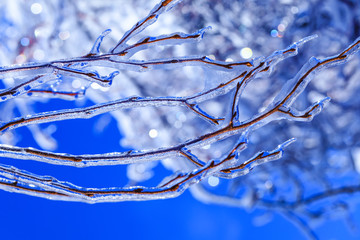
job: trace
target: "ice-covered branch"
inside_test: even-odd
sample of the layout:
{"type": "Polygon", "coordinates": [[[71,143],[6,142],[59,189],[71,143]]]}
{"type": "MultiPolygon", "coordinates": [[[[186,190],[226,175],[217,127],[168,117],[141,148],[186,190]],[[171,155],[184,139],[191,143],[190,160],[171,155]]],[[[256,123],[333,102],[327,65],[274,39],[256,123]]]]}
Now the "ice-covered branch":
{"type": "Polygon", "coordinates": [[[162,0],[162,2],[157,5],[150,11],[149,15],[140,21],[135,24],[131,29],[124,34],[124,35],[116,45],[111,51],[111,53],[116,53],[121,51],[128,40],[142,31],[150,25],[156,22],[159,15],[163,13],[164,12],[168,11],[173,7],[180,2],[182,1],[180,0],[162,0]]]}
{"type": "MultiPolygon", "coordinates": [[[[134,151],[122,153],[113,153],[89,155],[82,155],[60,154],[33,149],[8,146],[1,146],[1,156],[15,158],[42,161],[50,163],[77,166],[84,166],[126,164],[138,162],[150,161],[154,159],[158,160],[177,155],[185,148],[189,149],[211,144],[218,141],[243,132],[250,127],[255,126],[258,128],[272,121],[281,119],[284,112],[283,108],[287,102],[295,100],[298,95],[302,92],[306,85],[311,79],[315,71],[319,71],[322,68],[333,65],[338,62],[347,60],[350,54],[346,55],[351,49],[353,54],[358,48],[359,41],[357,40],[348,48],[338,55],[322,60],[318,60],[317,64],[313,66],[307,64],[295,78],[294,85],[289,92],[287,91],[288,85],[285,85],[268,108],[255,117],[241,123],[233,125],[232,123],[222,128],[172,147],[153,150],[139,151],[134,151]],[[277,113],[283,113],[278,116],[270,117],[277,113]]],[[[39,123],[58,119],[75,118],[84,118],[104,112],[106,108],[112,110],[113,105],[120,104],[116,102],[97,107],[92,107],[73,111],[47,114],[25,119],[21,118],[2,126],[1,130],[15,126],[27,125],[27,122],[39,123]]],[[[134,107],[133,103],[140,105],[144,102],[145,106],[150,104],[159,105],[163,104],[170,105],[179,102],[179,99],[166,99],[158,100],[131,98],[121,102],[122,106],[131,103],[134,107]]],[[[268,62],[264,61],[256,67],[243,76],[242,83],[246,82],[262,67],[268,62]]],[[[306,112],[312,116],[319,113],[321,103],[317,103],[306,112]],[[317,111],[314,111],[315,107],[317,111]]],[[[271,62],[276,62],[278,54],[275,54],[269,57],[271,62]]],[[[286,50],[279,53],[281,57],[290,50],[286,50]]]]}
{"type": "MultiPolygon", "coordinates": [[[[128,108],[151,106],[176,106],[183,105],[189,108],[203,118],[213,123],[218,124],[218,121],[225,119],[223,118],[215,118],[210,116],[198,107],[195,103],[199,103],[219,95],[224,95],[232,89],[236,82],[238,83],[236,93],[232,107],[232,113],[237,105],[236,102],[247,83],[255,77],[258,72],[268,71],[270,67],[274,67],[279,62],[287,57],[292,56],[297,53],[297,48],[305,42],[309,40],[309,37],[302,40],[281,51],[277,51],[248,72],[244,71],[234,78],[230,80],[204,92],[199,93],[192,96],[179,98],[170,97],[150,98],[131,97],[131,98],[124,99],[81,109],[75,109],[44,113],[32,116],[19,118],[3,124],[0,128],[0,132],[31,124],[43,123],[62,120],[80,118],[89,118],[106,112],[128,108]]],[[[217,62],[216,66],[224,66],[231,67],[241,63],[234,63],[230,64],[217,62]]],[[[168,62],[175,64],[180,62],[183,60],[179,59],[176,61],[168,62]]],[[[14,93],[14,87],[10,90],[7,90],[8,93],[14,93]]],[[[197,59],[186,59],[186,61],[193,61],[197,59]]],[[[213,60],[208,62],[212,64],[216,64],[213,60]]],[[[23,84],[16,87],[15,89],[19,89],[23,84]]],[[[207,59],[200,58],[205,62],[207,59]]]]}
{"type": "MultiPolygon", "coordinates": [[[[209,162],[200,168],[187,173],[178,174],[174,177],[158,187],[150,187],[137,186],[126,188],[109,188],[105,189],[85,188],[79,187],[69,183],[59,181],[51,177],[38,176],[15,168],[2,165],[0,168],[0,187],[3,189],[52,199],[72,201],[81,201],[93,203],[96,202],[113,202],[133,200],[146,200],[168,198],[176,197],[193,184],[197,183],[203,179],[208,177],[225,168],[227,163],[238,157],[233,151],[243,151],[245,142],[241,142],[236,145],[236,148],[232,151],[223,159],[209,162]]],[[[277,153],[282,151],[282,148],[291,142],[288,141],[280,146],[274,151],[267,153],[260,153],[254,158],[241,164],[238,168],[252,168],[264,162],[280,158],[277,153]]],[[[242,175],[249,173],[249,171],[244,171],[242,175]]],[[[233,171],[233,169],[226,169],[225,172],[229,171],[233,171]]],[[[185,156],[190,156],[187,152],[185,156]]]]}

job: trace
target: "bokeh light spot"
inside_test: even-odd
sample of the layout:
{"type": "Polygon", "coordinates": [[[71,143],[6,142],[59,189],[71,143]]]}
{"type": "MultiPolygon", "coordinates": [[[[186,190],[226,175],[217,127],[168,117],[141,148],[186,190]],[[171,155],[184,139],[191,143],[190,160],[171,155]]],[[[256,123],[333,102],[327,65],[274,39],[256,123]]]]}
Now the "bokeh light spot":
{"type": "Polygon", "coordinates": [[[241,57],[245,59],[247,59],[251,58],[253,54],[252,49],[251,49],[247,47],[243,48],[242,48],[240,52],[241,57]]]}
{"type": "Polygon", "coordinates": [[[31,6],[31,12],[34,14],[39,14],[41,13],[43,9],[41,4],[39,3],[33,3],[31,6]]]}

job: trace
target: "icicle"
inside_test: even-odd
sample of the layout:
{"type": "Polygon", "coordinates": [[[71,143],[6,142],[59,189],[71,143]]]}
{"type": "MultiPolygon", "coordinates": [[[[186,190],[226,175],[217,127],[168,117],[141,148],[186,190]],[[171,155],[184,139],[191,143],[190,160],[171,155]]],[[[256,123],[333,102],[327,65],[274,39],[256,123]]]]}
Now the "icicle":
{"type": "Polygon", "coordinates": [[[91,56],[96,55],[100,53],[100,47],[103,40],[105,36],[107,36],[111,31],[111,29],[108,29],[101,33],[101,34],[96,40],[88,56],[91,56]]]}

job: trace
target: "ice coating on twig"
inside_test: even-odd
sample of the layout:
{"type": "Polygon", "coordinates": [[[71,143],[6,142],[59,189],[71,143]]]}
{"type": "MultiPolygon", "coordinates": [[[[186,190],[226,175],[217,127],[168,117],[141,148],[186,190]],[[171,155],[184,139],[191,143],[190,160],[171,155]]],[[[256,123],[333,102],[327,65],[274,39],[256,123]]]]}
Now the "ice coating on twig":
{"type": "Polygon", "coordinates": [[[272,161],[280,159],[283,155],[284,151],[285,150],[283,149],[292,143],[297,139],[293,138],[292,138],[279,145],[278,146],[277,148],[271,151],[266,151],[255,154],[255,156],[241,164],[240,165],[231,167],[223,170],[218,176],[229,179],[239,177],[248,174],[255,167],[262,164],[272,161]]]}
{"type": "Polygon", "coordinates": [[[168,45],[172,46],[180,44],[189,43],[193,41],[198,41],[202,39],[204,34],[207,30],[211,29],[211,27],[206,27],[204,28],[199,30],[191,34],[187,34],[180,32],[170,34],[162,35],[155,37],[145,37],[141,39],[135,44],[129,46],[123,50],[121,55],[126,55],[127,58],[129,58],[133,55],[138,52],[152,47],[159,46],[168,45]]]}
{"type": "Polygon", "coordinates": [[[117,53],[122,51],[125,45],[129,39],[141,32],[146,28],[156,22],[159,15],[163,13],[164,12],[168,11],[177,4],[183,0],[162,0],[162,2],[158,4],[150,11],[149,15],[140,21],[135,24],[131,29],[124,34],[124,35],[116,45],[110,52],[113,53],[117,53]]]}
{"type": "Polygon", "coordinates": [[[293,108],[289,108],[285,109],[285,107],[279,109],[280,112],[284,114],[285,118],[289,120],[293,120],[295,119],[298,121],[311,121],[315,116],[321,112],[327,102],[328,103],[330,100],[329,96],[325,98],[316,102],[306,109],[307,110],[300,111],[293,108]]]}
{"type": "Polygon", "coordinates": [[[281,101],[282,101],[284,105],[289,106],[294,102],[297,97],[303,90],[307,85],[313,78],[317,72],[323,69],[345,63],[355,53],[359,50],[360,37],[358,38],[346,49],[344,51],[337,55],[320,60],[314,57],[311,58],[302,68],[294,78],[286,83],[274,101],[275,103],[281,101]]]}

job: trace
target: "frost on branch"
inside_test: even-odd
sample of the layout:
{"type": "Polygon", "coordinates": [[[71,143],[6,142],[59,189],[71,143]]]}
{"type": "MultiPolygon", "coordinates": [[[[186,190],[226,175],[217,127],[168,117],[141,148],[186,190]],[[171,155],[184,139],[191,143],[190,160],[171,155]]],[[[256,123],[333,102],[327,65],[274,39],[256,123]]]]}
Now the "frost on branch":
{"type": "MultiPolygon", "coordinates": [[[[259,30],[251,35],[259,37],[246,43],[258,45],[252,48],[258,57],[252,59],[238,48],[245,46],[233,30],[241,28],[233,25],[224,17],[214,16],[210,12],[203,17],[210,23],[219,18],[220,25],[205,26],[195,29],[187,24],[182,28],[165,32],[154,28],[164,16],[190,13],[196,17],[203,8],[197,4],[172,0],[162,0],[137,22],[125,29],[123,25],[113,32],[102,22],[85,27],[76,33],[89,32],[70,44],[64,43],[67,55],[53,54],[59,58],[37,59],[32,44],[40,43],[40,35],[21,39],[22,46],[14,49],[15,57],[1,58],[0,78],[1,82],[0,157],[11,161],[15,167],[2,164],[0,168],[0,189],[51,199],[94,203],[174,198],[189,188],[195,197],[203,201],[240,207],[254,207],[279,210],[298,219],[314,219],[313,204],[324,199],[336,204],[335,196],[358,191],[357,185],[337,185],[338,171],[345,175],[359,171],[356,136],[358,132],[357,120],[352,124],[348,121],[356,115],[355,95],[359,85],[356,80],[359,75],[357,54],[360,44],[360,39],[350,38],[337,49],[329,53],[320,51],[328,42],[310,32],[293,32],[293,39],[282,34],[285,22],[271,35],[288,38],[287,45],[274,43],[272,38],[266,45],[260,37],[264,33],[259,30]],[[107,153],[85,154],[61,153],[56,151],[57,142],[52,136],[51,127],[63,121],[94,121],[99,116],[112,116],[122,134],[122,147],[107,153]],[[60,176],[42,176],[20,169],[21,160],[36,161],[48,164],[76,167],[92,167],[108,165],[127,165],[129,181],[122,186],[110,186],[101,188],[83,187],[68,182],[60,176]],[[25,146],[18,144],[16,136],[24,127],[30,130],[38,146],[25,146]],[[334,80],[344,83],[331,89],[327,84],[327,72],[334,74],[340,66],[342,73],[334,80]],[[159,163],[173,173],[168,176],[157,176],[155,166],[159,163]],[[62,109],[51,108],[51,102],[55,99],[67,102],[62,109]],[[154,175],[159,184],[150,186],[142,183],[154,175]],[[40,111],[36,110],[39,103],[48,101],[50,107],[40,111]],[[346,130],[347,134],[336,136],[332,135],[332,129],[346,130]],[[33,53],[33,59],[23,61],[26,52],[33,53]],[[351,109],[346,116],[342,109],[351,109]],[[211,179],[218,179],[218,184],[211,183],[211,179]],[[220,37],[223,44],[215,44],[220,37]],[[133,150],[121,151],[125,146],[133,150]],[[210,36],[214,33],[219,32],[219,36],[210,36]],[[287,147],[296,137],[297,141],[287,147]]],[[[71,33],[57,29],[52,29],[63,40],[71,33]]],[[[48,40],[52,45],[60,44],[53,40],[48,40]]],[[[44,45],[43,52],[52,51],[44,45]]],[[[75,4],[74,8],[78,11],[82,8],[75,4]]]]}

